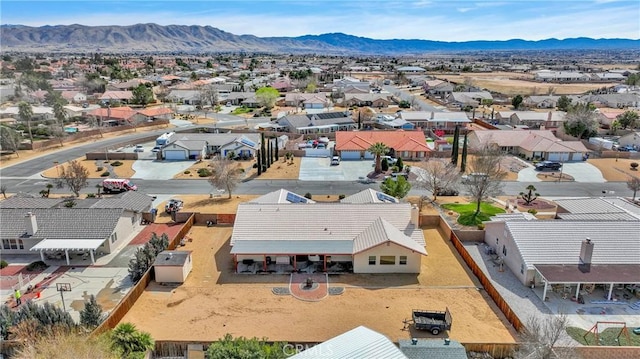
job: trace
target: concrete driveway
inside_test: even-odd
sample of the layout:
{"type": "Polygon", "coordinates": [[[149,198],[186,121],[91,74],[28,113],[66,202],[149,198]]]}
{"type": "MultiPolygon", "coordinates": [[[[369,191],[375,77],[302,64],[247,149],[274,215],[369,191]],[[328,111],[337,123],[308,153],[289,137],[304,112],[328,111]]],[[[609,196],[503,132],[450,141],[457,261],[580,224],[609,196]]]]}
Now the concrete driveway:
{"type": "MultiPolygon", "coordinates": [[[[564,163],[562,172],[573,177],[575,182],[604,183],[606,181],[599,170],[594,166],[586,162],[573,162],[569,163],[564,163]]],[[[544,172],[536,171],[533,167],[529,167],[518,172],[518,182],[541,182],[541,180],[537,178],[537,174],[544,173],[544,172]]]]}
{"type": "Polygon", "coordinates": [[[184,161],[161,161],[149,159],[139,159],[133,163],[132,167],[135,171],[134,179],[167,180],[172,179],[173,176],[185,170],[194,164],[194,160],[184,161]]]}
{"type": "Polygon", "coordinates": [[[303,157],[301,161],[299,177],[300,181],[356,181],[359,177],[366,176],[373,168],[373,161],[369,160],[359,161],[341,161],[339,166],[330,166],[331,157],[322,158],[308,157],[303,157]]]}

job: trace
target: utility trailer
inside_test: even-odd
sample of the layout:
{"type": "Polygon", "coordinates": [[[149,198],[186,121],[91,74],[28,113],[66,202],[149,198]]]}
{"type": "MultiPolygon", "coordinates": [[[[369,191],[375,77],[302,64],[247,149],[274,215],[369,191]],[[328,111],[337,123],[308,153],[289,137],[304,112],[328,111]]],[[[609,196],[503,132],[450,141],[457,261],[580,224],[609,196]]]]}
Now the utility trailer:
{"type": "Polygon", "coordinates": [[[418,330],[430,331],[434,335],[438,335],[440,332],[451,329],[452,319],[451,314],[447,307],[445,311],[414,310],[412,312],[412,319],[404,320],[405,330],[409,325],[413,325],[418,330]]]}

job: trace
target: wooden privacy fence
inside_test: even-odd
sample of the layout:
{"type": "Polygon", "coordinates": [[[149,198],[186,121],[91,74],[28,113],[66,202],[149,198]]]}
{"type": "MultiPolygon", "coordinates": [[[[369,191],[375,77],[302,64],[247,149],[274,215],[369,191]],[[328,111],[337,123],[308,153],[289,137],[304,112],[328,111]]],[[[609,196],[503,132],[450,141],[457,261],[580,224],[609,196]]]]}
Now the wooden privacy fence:
{"type": "Polygon", "coordinates": [[[514,351],[518,348],[519,344],[515,343],[460,343],[466,348],[464,349],[468,352],[489,353],[493,358],[507,358],[512,357],[514,351]]]}
{"type": "Polygon", "coordinates": [[[153,267],[150,267],[145,273],[139,281],[134,286],[116,306],[110,313],[108,317],[90,334],[93,336],[101,334],[115,327],[122,319],[145,290],[147,286],[153,279],[153,267]]]}
{"type": "Polygon", "coordinates": [[[195,217],[195,213],[191,213],[191,214],[188,219],[184,223],[181,229],[175,236],[171,241],[169,244],[168,249],[173,250],[177,248],[180,244],[181,241],[191,229],[194,223],[195,217]]]}
{"type": "Polygon", "coordinates": [[[474,274],[477,277],[487,293],[500,309],[507,319],[519,333],[525,327],[521,321],[493,285],[489,279],[475,262],[471,256],[462,244],[462,243],[453,231],[451,231],[450,240],[465,262],[474,274]]]}

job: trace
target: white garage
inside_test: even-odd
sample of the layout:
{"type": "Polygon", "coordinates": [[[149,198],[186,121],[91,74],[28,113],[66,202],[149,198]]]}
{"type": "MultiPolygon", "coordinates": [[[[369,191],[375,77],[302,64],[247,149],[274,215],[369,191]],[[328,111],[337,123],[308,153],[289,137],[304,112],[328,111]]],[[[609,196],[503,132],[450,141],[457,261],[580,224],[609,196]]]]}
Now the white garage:
{"type": "Polygon", "coordinates": [[[166,160],[185,160],[188,158],[187,155],[187,151],[183,150],[163,150],[163,158],[166,160]]]}
{"type": "Polygon", "coordinates": [[[569,160],[570,154],[566,152],[551,152],[547,153],[547,160],[552,161],[564,162],[569,160]]]}
{"type": "Polygon", "coordinates": [[[361,152],[359,151],[353,151],[343,150],[340,152],[340,156],[342,160],[360,160],[361,156],[361,152]]]}

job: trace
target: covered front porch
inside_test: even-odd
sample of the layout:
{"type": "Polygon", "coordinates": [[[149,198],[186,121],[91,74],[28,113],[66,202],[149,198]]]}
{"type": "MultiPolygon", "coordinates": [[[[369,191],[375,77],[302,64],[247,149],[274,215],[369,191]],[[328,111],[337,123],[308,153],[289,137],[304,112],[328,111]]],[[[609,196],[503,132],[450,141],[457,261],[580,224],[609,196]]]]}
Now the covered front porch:
{"type": "Polygon", "coordinates": [[[89,260],[94,265],[97,257],[105,255],[105,253],[99,249],[107,239],[85,239],[81,240],[75,239],[44,239],[30,249],[30,251],[38,251],[43,262],[60,261],[65,261],[68,267],[73,263],[78,262],[82,264],[89,260]]]}
{"type": "Polygon", "coordinates": [[[236,273],[263,274],[318,273],[349,273],[353,271],[353,260],[351,255],[332,255],[318,254],[314,255],[300,254],[289,255],[279,254],[271,255],[234,255],[234,266],[236,273]]]}

